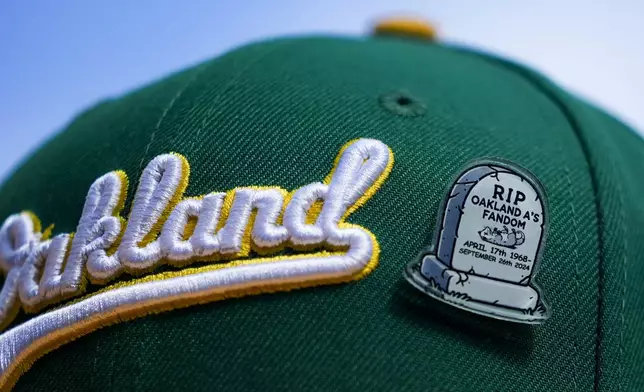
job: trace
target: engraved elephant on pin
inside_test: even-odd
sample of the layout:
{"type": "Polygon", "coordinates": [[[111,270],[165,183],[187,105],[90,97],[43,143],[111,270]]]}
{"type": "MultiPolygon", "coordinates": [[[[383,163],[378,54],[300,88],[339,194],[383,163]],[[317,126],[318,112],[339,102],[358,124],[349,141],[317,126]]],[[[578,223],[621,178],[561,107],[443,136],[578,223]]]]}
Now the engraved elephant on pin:
{"type": "Polygon", "coordinates": [[[492,228],[487,225],[484,229],[479,231],[478,233],[481,239],[486,242],[505,247],[511,248],[515,248],[525,242],[525,234],[521,230],[517,230],[513,228],[510,231],[505,225],[501,231],[497,227],[492,228]]]}

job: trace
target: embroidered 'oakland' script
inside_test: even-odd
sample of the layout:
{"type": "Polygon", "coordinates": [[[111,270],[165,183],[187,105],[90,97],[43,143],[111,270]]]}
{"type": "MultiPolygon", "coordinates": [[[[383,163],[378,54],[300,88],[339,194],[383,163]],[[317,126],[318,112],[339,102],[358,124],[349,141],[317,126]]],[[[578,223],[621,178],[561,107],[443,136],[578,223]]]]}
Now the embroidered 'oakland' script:
{"type": "Polygon", "coordinates": [[[143,171],[127,221],[120,216],[127,193],[127,176],[122,171],[114,171],[99,178],[90,186],[76,232],[46,238],[35,215],[25,212],[7,217],[0,230],[0,267],[4,280],[0,295],[0,329],[9,327],[20,309],[30,313],[41,312],[45,307],[84,295],[87,283],[105,285],[124,274],[148,274],[142,278],[113,284],[107,288],[39,315],[0,334],[0,389],[13,385],[19,375],[36,359],[58,346],[110,323],[146,314],[225,298],[354,280],[368,274],[377,264],[379,247],[375,236],[365,228],[344,222],[348,216],[367,201],[384,182],[393,164],[393,154],[385,144],[377,140],[361,139],[347,144],[340,152],[334,168],[325,181],[310,184],[291,192],[275,187],[246,187],[190,198],[182,198],[188,184],[189,164],[180,154],[166,154],[154,158],[143,171]],[[149,274],[162,264],[181,268],[196,261],[213,262],[199,267],[178,269],[154,275],[149,274]],[[252,255],[277,254],[286,247],[302,251],[299,255],[248,258],[252,255]]]}

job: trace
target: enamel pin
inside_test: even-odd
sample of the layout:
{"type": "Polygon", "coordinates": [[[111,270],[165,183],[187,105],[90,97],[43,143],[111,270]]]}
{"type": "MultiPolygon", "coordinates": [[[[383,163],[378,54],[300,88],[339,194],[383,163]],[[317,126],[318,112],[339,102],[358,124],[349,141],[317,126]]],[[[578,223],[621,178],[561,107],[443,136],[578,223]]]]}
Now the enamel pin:
{"type": "Polygon", "coordinates": [[[503,161],[476,162],[465,169],[453,184],[443,203],[437,222],[435,241],[405,268],[405,278],[418,289],[439,300],[454,306],[489,317],[521,323],[540,324],[550,316],[550,310],[534,280],[544,248],[548,225],[547,205],[543,188],[537,179],[527,171],[514,164],[503,161]]]}

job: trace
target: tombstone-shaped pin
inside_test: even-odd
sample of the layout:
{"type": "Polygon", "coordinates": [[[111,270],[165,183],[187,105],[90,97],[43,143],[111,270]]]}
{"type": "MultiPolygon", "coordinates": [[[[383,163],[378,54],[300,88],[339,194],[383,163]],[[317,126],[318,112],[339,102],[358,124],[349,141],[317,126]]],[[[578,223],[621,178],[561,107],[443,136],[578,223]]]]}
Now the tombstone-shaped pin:
{"type": "Polygon", "coordinates": [[[547,205],[543,188],[537,179],[527,171],[509,162],[494,161],[490,162],[479,162],[467,168],[452,185],[439,213],[435,241],[418,258],[406,267],[405,276],[415,287],[444,302],[477,313],[500,319],[518,322],[536,324],[543,322],[549,317],[550,311],[534,281],[543,249],[548,225],[547,205]]]}

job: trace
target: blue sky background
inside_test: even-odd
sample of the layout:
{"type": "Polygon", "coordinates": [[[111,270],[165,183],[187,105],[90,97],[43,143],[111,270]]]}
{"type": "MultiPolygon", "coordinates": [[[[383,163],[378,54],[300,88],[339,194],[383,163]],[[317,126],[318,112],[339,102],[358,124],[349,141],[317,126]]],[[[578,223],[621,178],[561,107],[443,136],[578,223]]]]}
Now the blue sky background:
{"type": "Polygon", "coordinates": [[[542,0],[537,2],[486,0],[415,1],[331,0],[317,2],[244,0],[226,1],[104,0],[3,0],[0,4],[0,180],[10,173],[14,166],[45,139],[63,128],[78,112],[103,98],[114,96],[250,41],[272,36],[302,33],[366,34],[375,19],[392,15],[420,16],[435,22],[444,40],[472,45],[526,63],[544,72],[561,84],[607,109],[639,130],[644,130],[644,22],[644,2],[635,0],[602,2],[542,0]]]}

